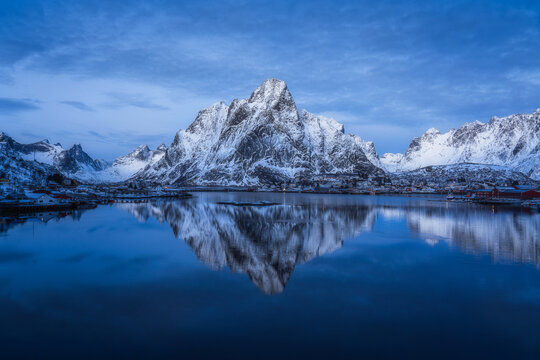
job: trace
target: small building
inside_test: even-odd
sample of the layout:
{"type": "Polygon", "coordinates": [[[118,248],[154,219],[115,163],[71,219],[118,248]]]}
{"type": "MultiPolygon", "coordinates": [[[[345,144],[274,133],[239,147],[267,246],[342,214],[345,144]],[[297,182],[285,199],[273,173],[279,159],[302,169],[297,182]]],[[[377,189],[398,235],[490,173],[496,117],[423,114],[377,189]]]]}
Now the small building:
{"type": "Polygon", "coordinates": [[[7,200],[24,200],[29,198],[23,193],[17,192],[13,192],[8,194],[7,194],[5,198],[7,200]]]}
{"type": "Polygon", "coordinates": [[[64,179],[62,182],[63,185],[69,187],[77,187],[79,184],[76,180],[72,179],[64,179]]]}
{"type": "Polygon", "coordinates": [[[44,194],[51,195],[52,193],[50,191],[42,189],[40,189],[32,191],[32,193],[39,194],[44,194]]]}
{"type": "Polygon", "coordinates": [[[58,202],[58,201],[49,195],[45,194],[43,194],[37,199],[36,203],[39,204],[51,204],[49,205],[57,204],[58,202]]]}
{"type": "Polygon", "coordinates": [[[513,188],[520,190],[536,190],[536,187],[532,185],[514,185],[513,188]]]}
{"type": "Polygon", "coordinates": [[[535,190],[531,189],[531,190],[524,191],[522,194],[522,199],[527,199],[525,200],[532,199],[540,199],[540,191],[535,190]]]}
{"type": "Polygon", "coordinates": [[[489,198],[496,197],[497,191],[496,193],[496,189],[479,189],[475,190],[469,190],[467,194],[468,197],[479,198],[489,198]]]}
{"type": "Polygon", "coordinates": [[[10,187],[10,182],[9,180],[4,178],[0,178],[0,194],[3,194],[9,191],[10,187]]]}
{"type": "Polygon", "coordinates": [[[72,201],[72,197],[69,196],[64,194],[56,194],[58,195],[54,195],[53,197],[57,202],[62,203],[68,203],[72,201]]]}
{"type": "Polygon", "coordinates": [[[37,205],[54,205],[59,203],[59,201],[48,194],[36,193],[26,193],[27,198],[31,200],[37,205]]]}
{"type": "Polygon", "coordinates": [[[58,189],[59,185],[59,183],[53,180],[47,180],[47,187],[52,190],[54,190],[58,189]]]}
{"type": "Polygon", "coordinates": [[[468,196],[478,198],[491,198],[514,199],[526,200],[531,199],[536,199],[540,198],[540,192],[533,189],[529,189],[525,187],[521,189],[513,187],[495,187],[491,189],[485,189],[471,190],[468,192],[468,196]]]}

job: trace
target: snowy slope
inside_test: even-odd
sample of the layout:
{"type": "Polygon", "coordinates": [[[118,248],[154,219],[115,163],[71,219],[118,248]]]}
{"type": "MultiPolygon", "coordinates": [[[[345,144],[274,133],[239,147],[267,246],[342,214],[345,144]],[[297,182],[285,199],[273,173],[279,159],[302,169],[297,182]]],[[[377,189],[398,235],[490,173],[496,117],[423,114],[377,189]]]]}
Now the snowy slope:
{"type": "Polygon", "coordinates": [[[285,82],[271,78],[262,83],[252,94],[249,99],[235,100],[228,106],[220,102],[200,111],[194,122],[185,130],[180,130],[163,158],[155,164],[138,173],[137,177],[158,182],[218,185],[246,185],[275,184],[321,173],[360,173],[368,175],[382,172],[375,164],[379,163],[372,143],[367,143],[358,137],[345,134],[343,126],[332,119],[316,116],[304,110],[299,112],[285,82]]]}
{"type": "Polygon", "coordinates": [[[404,156],[403,154],[399,153],[384,153],[380,158],[380,162],[383,168],[389,172],[393,173],[394,172],[398,172],[402,170],[402,164],[404,156]]]}
{"type": "Polygon", "coordinates": [[[152,165],[159,161],[165,154],[167,147],[162,143],[156,150],[152,150],[146,145],[141,145],[127,155],[115,159],[111,166],[104,169],[104,170],[95,174],[102,181],[123,181],[131,178],[134,174],[148,166],[152,165]]]}
{"type": "Polygon", "coordinates": [[[51,145],[48,140],[43,140],[37,143],[29,144],[20,144],[19,151],[20,156],[25,160],[32,161],[36,161],[45,164],[49,165],[53,165],[56,157],[64,150],[60,144],[51,145]]]}
{"type": "Polygon", "coordinates": [[[417,169],[430,165],[444,165],[462,163],[473,163],[499,165],[506,166],[523,173],[535,179],[540,179],[540,108],[532,114],[519,114],[501,118],[494,117],[487,123],[476,122],[466,124],[457,130],[453,129],[446,133],[441,133],[435,129],[430,129],[420,136],[412,141],[405,154],[384,154],[380,160],[387,171],[405,171],[417,169]]]}

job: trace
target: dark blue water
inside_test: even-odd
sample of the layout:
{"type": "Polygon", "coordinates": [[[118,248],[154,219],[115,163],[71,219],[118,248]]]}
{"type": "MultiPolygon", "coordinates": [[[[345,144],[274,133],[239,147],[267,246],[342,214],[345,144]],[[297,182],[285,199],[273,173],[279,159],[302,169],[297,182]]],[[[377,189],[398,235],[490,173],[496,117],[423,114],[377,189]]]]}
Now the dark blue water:
{"type": "Polygon", "coordinates": [[[540,358],[540,214],[519,210],[450,203],[423,198],[323,195],[224,193],[199,193],[195,199],[106,206],[65,216],[47,215],[32,219],[3,219],[0,225],[0,347],[3,358],[355,358],[485,358],[540,358]],[[221,200],[256,200],[276,200],[283,205],[268,207],[235,207],[215,204],[221,200]]]}

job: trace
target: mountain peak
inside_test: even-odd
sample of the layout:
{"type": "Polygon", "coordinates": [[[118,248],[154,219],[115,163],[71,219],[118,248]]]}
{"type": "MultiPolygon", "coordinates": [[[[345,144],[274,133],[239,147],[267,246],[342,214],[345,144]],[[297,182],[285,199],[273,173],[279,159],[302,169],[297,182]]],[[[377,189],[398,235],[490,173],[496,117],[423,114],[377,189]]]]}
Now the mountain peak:
{"type": "Polygon", "coordinates": [[[482,126],[485,124],[479,121],[480,120],[476,120],[472,122],[468,122],[463,125],[463,126],[458,129],[458,131],[460,131],[464,129],[468,129],[482,126]]]}
{"type": "Polygon", "coordinates": [[[82,147],[81,144],[75,144],[69,149],[67,150],[69,151],[82,151],[82,147]]]}
{"type": "Polygon", "coordinates": [[[146,144],[141,144],[143,145],[139,145],[133,152],[134,153],[142,151],[148,151],[150,150],[146,144]]]}
{"type": "Polygon", "coordinates": [[[271,185],[278,186],[282,183],[308,178],[315,174],[338,173],[360,173],[368,175],[383,174],[377,166],[379,162],[373,144],[367,144],[357,137],[344,134],[344,127],[332,119],[318,117],[305,111],[299,112],[285,82],[277,79],[270,79],[265,81],[254,91],[249,99],[233,100],[230,105],[215,106],[201,110],[192,124],[184,131],[179,131],[163,158],[135,175],[142,179],[176,184],[217,185],[271,185]]]}
{"type": "Polygon", "coordinates": [[[87,159],[90,159],[89,155],[84,152],[81,145],[79,144],[75,144],[65,152],[77,160],[90,161],[87,159]]]}
{"type": "Polygon", "coordinates": [[[130,153],[124,157],[135,159],[137,159],[142,161],[146,161],[151,155],[151,151],[149,147],[145,144],[141,144],[143,145],[140,145],[130,153]]]}
{"type": "Polygon", "coordinates": [[[270,103],[283,99],[292,101],[292,96],[289,91],[285,82],[278,79],[273,78],[264,81],[251,95],[248,101],[251,103],[259,102],[270,103]]]}
{"type": "Polygon", "coordinates": [[[440,134],[440,132],[436,129],[432,127],[432,128],[429,129],[423,134],[427,135],[436,134],[440,134]]]}

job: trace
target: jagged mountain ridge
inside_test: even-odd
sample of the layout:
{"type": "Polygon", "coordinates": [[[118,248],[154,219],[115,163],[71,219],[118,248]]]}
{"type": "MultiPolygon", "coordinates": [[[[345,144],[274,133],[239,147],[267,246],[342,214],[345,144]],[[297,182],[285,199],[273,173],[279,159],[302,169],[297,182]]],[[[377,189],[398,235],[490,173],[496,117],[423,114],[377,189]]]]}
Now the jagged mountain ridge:
{"type": "Polygon", "coordinates": [[[220,102],[200,111],[194,122],[185,130],[179,130],[164,157],[153,166],[149,166],[137,174],[137,178],[159,182],[204,185],[249,185],[274,184],[322,173],[357,173],[368,175],[384,173],[377,165],[378,161],[373,143],[367,143],[355,135],[345,134],[343,126],[334,120],[314,115],[304,110],[299,111],[284,81],[276,79],[269,79],[262,83],[251,95],[249,99],[233,100],[229,106],[220,102]]]}
{"type": "Polygon", "coordinates": [[[52,145],[47,139],[39,141],[35,143],[27,144],[23,144],[19,143],[4,133],[0,133],[0,143],[5,144],[5,151],[9,150],[13,154],[17,154],[23,159],[29,161],[36,161],[44,164],[51,165],[61,172],[66,173],[76,173],[86,169],[93,171],[99,171],[104,169],[106,162],[103,160],[94,160],[83,150],[80,144],[76,144],[68,149],[64,149],[59,143],[52,145]]]}
{"type": "Polygon", "coordinates": [[[446,133],[441,133],[435,129],[430,129],[420,136],[412,141],[405,154],[384,154],[381,158],[381,162],[387,171],[391,172],[400,171],[410,171],[432,165],[444,165],[464,163],[488,164],[506,166],[514,170],[519,171],[536,180],[540,180],[540,108],[531,114],[517,114],[501,118],[495,117],[485,124],[478,121],[467,123],[458,129],[453,129],[446,133]]]}
{"type": "Polygon", "coordinates": [[[146,145],[142,145],[129,154],[118,158],[111,164],[102,159],[92,159],[82,148],[81,144],[76,144],[66,150],[59,143],[52,145],[47,139],[30,144],[22,144],[16,141],[5,133],[0,133],[0,153],[2,157],[2,167],[8,175],[19,182],[25,182],[37,179],[41,180],[48,175],[59,172],[67,177],[90,182],[100,182],[123,181],[131,177],[138,171],[148,165],[157,162],[165,153],[167,149],[163,143],[157,149],[152,151],[146,145]],[[35,169],[35,175],[31,170],[35,169]]]}
{"type": "Polygon", "coordinates": [[[7,176],[18,182],[40,181],[48,175],[60,172],[64,175],[71,178],[84,178],[85,174],[93,173],[104,169],[107,165],[104,160],[94,160],[88,154],[84,152],[80,144],[76,144],[68,149],[64,149],[59,143],[52,145],[47,139],[29,144],[23,144],[19,143],[5,133],[0,133],[0,152],[4,160],[2,162],[2,169],[7,176]]]}
{"type": "Polygon", "coordinates": [[[55,156],[53,164],[58,170],[64,173],[76,174],[80,172],[87,171],[91,172],[94,171],[100,171],[104,169],[106,162],[102,160],[94,160],[85,152],[83,150],[80,144],[75,144],[69,149],[61,151],[55,156]]]}

